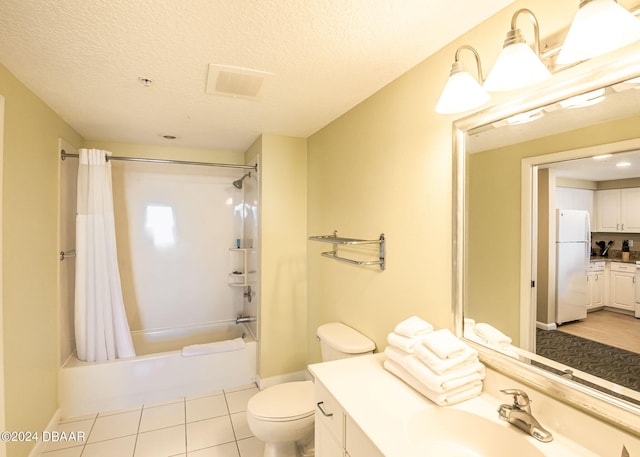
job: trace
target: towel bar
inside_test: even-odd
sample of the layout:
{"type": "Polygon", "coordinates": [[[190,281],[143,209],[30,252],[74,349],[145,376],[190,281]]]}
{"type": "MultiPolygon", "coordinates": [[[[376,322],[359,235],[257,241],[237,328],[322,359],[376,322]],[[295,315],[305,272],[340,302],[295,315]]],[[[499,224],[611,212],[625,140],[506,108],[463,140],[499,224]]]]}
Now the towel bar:
{"type": "Polygon", "coordinates": [[[381,270],[385,270],[385,238],[384,233],[380,234],[379,238],[375,240],[368,240],[351,238],[339,237],[337,235],[337,229],[332,235],[312,236],[308,240],[329,243],[333,244],[333,250],[331,251],[322,252],[321,255],[338,261],[361,266],[375,265],[379,265],[381,270]],[[363,261],[342,257],[338,255],[338,245],[348,245],[350,246],[365,245],[368,244],[379,244],[379,260],[363,261]]]}

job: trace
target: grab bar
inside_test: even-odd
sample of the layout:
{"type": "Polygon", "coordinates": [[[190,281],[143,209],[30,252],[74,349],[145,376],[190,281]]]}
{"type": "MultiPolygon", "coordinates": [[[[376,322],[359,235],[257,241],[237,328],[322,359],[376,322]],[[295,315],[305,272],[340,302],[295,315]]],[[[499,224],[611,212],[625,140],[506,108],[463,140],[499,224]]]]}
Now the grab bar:
{"type": "Polygon", "coordinates": [[[62,261],[66,259],[67,258],[75,258],[76,256],[76,251],[74,250],[70,250],[68,251],[60,251],[59,254],[59,260],[62,261]]]}

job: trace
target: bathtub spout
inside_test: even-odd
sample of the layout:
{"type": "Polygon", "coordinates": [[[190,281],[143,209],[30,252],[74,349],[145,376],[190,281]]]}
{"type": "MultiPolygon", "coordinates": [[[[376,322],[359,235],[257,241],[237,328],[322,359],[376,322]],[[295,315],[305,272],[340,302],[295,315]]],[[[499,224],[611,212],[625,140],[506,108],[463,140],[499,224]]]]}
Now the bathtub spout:
{"type": "Polygon", "coordinates": [[[238,316],[236,319],[236,324],[247,323],[255,321],[256,319],[255,317],[247,316],[238,316]]]}

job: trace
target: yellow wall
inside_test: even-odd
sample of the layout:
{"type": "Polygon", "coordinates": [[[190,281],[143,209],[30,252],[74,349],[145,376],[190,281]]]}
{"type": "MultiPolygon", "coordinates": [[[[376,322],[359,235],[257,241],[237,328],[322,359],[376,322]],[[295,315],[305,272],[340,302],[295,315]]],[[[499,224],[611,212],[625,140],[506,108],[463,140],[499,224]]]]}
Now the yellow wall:
{"type": "Polygon", "coordinates": [[[259,168],[260,172],[260,226],[261,266],[259,326],[259,359],[258,374],[262,379],[303,370],[307,363],[306,338],[307,306],[306,240],[307,212],[307,155],[305,139],[266,134],[257,140],[247,153],[247,161],[260,154],[259,168]]]}
{"type": "MultiPolygon", "coordinates": [[[[519,8],[532,7],[540,23],[542,37],[548,36],[569,25],[578,5],[574,0],[542,0],[534,3],[519,1],[445,47],[308,139],[309,181],[309,235],[328,234],[337,228],[343,236],[370,238],[384,232],[387,238],[388,268],[382,273],[374,267],[355,267],[319,257],[322,246],[309,245],[309,307],[308,340],[311,361],[320,360],[318,344],[314,338],[316,326],[325,322],[337,320],[347,323],[373,339],[380,350],[386,345],[385,337],[397,322],[413,314],[423,317],[438,327],[452,327],[451,254],[452,232],[452,120],[459,116],[440,116],[433,111],[448,76],[456,49],[463,44],[473,45],[481,55],[484,68],[489,70],[499,53],[513,14],[519,8]]],[[[475,68],[471,59],[463,53],[463,61],[471,68],[475,68]]],[[[492,104],[499,102],[514,93],[493,98],[492,104]]],[[[523,31],[528,37],[531,28],[524,22],[523,31]]]]}
{"type": "MultiPolygon", "coordinates": [[[[82,145],[82,138],[56,114],[2,66],[0,66],[0,93],[6,98],[3,175],[3,280],[4,324],[3,328],[5,372],[6,426],[8,430],[27,431],[42,431],[57,410],[58,330],[58,292],[57,273],[59,261],[57,257],[58,243],[58,176],[59,156],[57,152],[58,138],[62,137],[75,145],[82,145]]],[[[26,456],[33,443],[9,443],[8,456],[26,456]]]]}

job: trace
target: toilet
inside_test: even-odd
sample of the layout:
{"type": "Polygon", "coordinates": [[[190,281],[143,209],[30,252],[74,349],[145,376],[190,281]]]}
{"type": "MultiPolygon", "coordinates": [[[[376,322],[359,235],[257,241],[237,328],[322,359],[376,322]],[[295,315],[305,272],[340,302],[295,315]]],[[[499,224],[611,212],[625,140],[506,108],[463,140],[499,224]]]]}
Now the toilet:
{"type": "MultiPolygon", "coordinates": [[[[313,440],[315,407],[314,398],[314,386],[312,381],[300,381],[283,383],[265,389],[251,398],[247,405],[247,421],[250,429],[255,437],[265,442],[264,457],[296,457],[305,455],[302,449],[313,440]]],[[[320,342],[323,362],[373,353],[376,345],[371,340],[347,325],[338,322],[321,325],[317,330],[317,336],[320,342]]]]}

